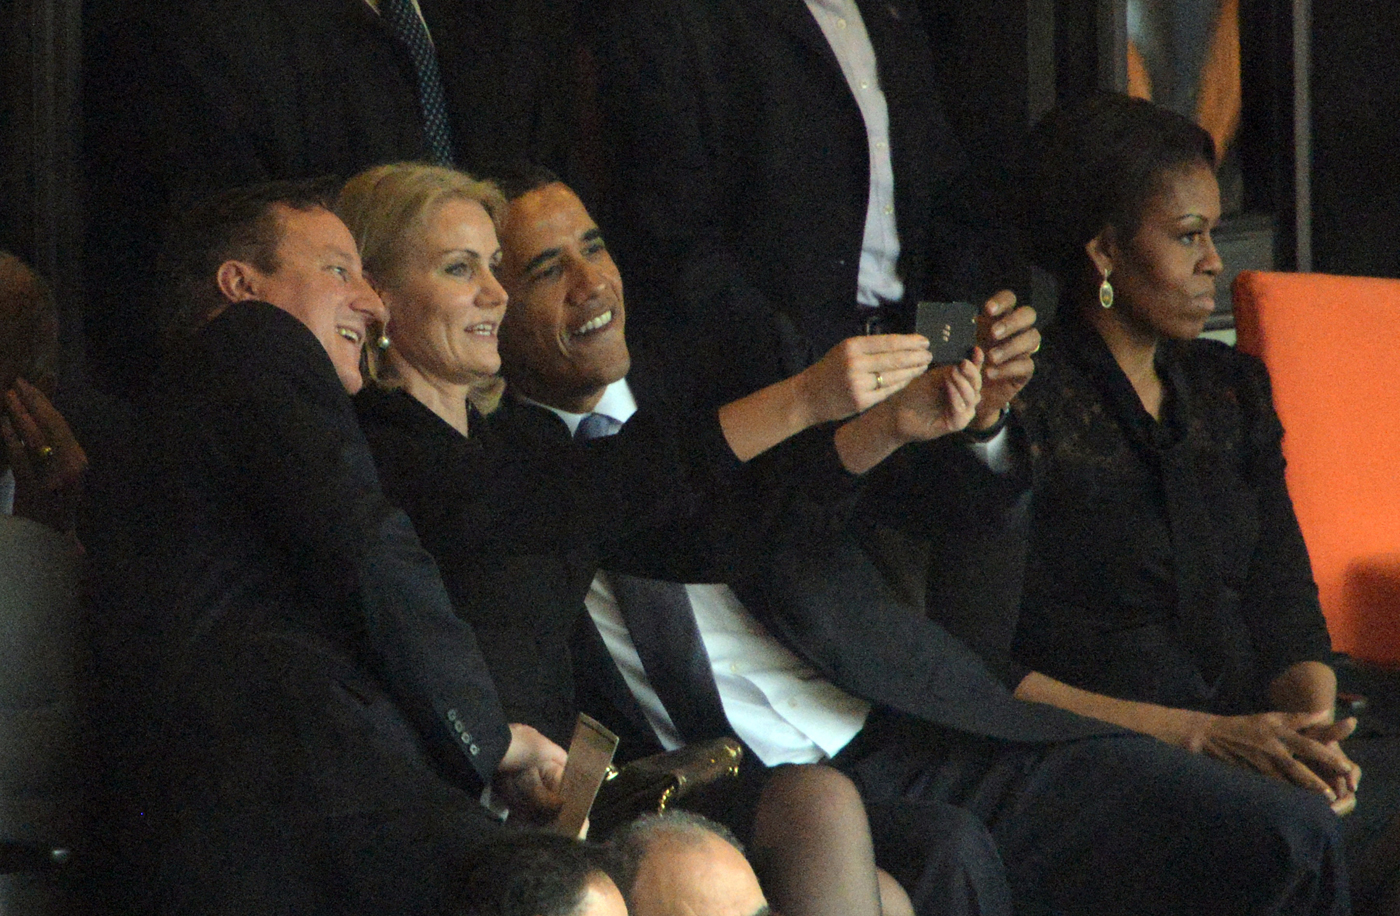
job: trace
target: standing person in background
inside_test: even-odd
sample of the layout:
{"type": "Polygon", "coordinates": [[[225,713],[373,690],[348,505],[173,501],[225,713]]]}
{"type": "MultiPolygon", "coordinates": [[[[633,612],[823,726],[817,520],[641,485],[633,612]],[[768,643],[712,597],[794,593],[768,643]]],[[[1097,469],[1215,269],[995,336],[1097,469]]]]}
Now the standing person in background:
{"type": "Polygon", "coordinates": [[[204,197],[222,190],[258,182],[349,175],[374,163],[428,155],[416,73],[410,52],[365,0],[257,0],[253,2],[156,0],[135,4],[96,0],[85,25],[84,79],[86,208],[84,333],[91,377],[112,394],[132,398],[159,365],[161,328],[153,308],[157,291],[155,267],[166,225],[204,197]]]}
{"type": "Polygon", "coordinates": [[[84,337],[92,380],[114,395],[132,398],[158,365],[160,325],[151,309],[157,293],[154,266],[166,225],[194,203],[218,191],[256,182],[352,175],[378,163],[412,160],[462,162],[474,168],[521,156],[562,161],[572,104],[572,80],[556,78],[555,67],[572,49],[573,4],[523,0],[501,5],[448,0],[259,0],[253,2],[154,0],[134,4],[97,0],[85,5],[83,154],[86,198],[84,337]]]}
{"type": "MultiPolygon", "coordinates": [[[[596,50],[601,70],[600,97],[613,171],[600,214],[634,294],[634,330],[640,342],[653,331],[689,330],[720,399],[737,396],[804,367],[840,339],[870,330],[911,331],[916,302],[922,299],[984,300],[1001,283],[997,239],[969,205],[961,150],[941,112],[928,44],[916,3],[842,0],[680,0],[604,0],[596,50]]],[[[982,341],[986,356],[982,402],[971,429],[990,429],[1031,369],[1033,314],[1004,292],[987,301],[982,341]]]]}

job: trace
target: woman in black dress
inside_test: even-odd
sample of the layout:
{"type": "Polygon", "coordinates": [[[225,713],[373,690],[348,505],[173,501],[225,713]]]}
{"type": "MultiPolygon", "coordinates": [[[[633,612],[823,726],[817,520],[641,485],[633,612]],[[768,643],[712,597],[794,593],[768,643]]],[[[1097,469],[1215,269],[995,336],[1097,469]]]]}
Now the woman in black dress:
{"type": "Polygon", "coordinates": [[[1307,555],[1284,483],[1281,435],[1262,363],[1223,344],[1198,338],[1213,310],[1221,262],[1211,237],[1221,214],[1212,140],[1200,127],[1162,108],[1124,96],[1110,95],[1054,112],[1036,129],[1031,142],[1028,245],[1036,263],[1058,276],[1061,293],[1055,324],[1046,330],[1035,377],[1013,405],[1026,437],[1034,495],[1029,565],[1011,656],[1001,663],[1018,696],[1104,719],[1325,794],[1339,812],[1354,807],[1359,770],[1339,748],[1355,721],[1334,722],[1336,679],[1307,555]]]}

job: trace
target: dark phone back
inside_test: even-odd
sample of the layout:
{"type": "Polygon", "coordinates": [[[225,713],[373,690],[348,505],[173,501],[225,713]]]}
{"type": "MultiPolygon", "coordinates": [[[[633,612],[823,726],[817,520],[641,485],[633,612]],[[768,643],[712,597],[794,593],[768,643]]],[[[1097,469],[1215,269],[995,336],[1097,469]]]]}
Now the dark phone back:
{"type": "Polygon", "coordinates": [[[976,320],[978,308],[969,302],[932,302],[922,301],[917,304],[915,331],[930,340],[933,365],[949,365],[969,357],[976,342],[976,320]]]}

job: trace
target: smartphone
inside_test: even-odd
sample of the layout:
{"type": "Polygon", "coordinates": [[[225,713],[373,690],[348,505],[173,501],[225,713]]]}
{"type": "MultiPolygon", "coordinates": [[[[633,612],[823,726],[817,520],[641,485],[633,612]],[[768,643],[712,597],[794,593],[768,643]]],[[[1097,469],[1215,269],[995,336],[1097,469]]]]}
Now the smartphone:
{"type": "Polygon", "coordinates": [[[970,357],[976,342],[978,308],[970,302],[936,302],[922,301],[917,304],[915,331],[930,340],[933,365],[949,365],[970,357]]]}

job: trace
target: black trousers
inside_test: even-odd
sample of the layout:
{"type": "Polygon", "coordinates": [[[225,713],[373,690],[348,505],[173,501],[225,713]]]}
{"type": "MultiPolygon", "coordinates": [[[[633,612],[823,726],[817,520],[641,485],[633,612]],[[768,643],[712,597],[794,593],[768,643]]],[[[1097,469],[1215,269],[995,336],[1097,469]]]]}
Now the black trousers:
{"type": "Polygon", "coordinates": [[[115,831],[138,859],[128,904],[132,912],[208,916],[257,913],[266,916],[368,916],[372,914],[439,912],[462,904],[458,881],[474,847],[503,829],[482,807],[477,796],[444,777],[415,731],[380,684],[335,647],[316,637],[281,633],[234,638],[205,652],[164,698],[163,723],[149,734],[142,749],[151,772],[130,779],[131,801],[115,831]]]}
{"type": "Polygon", "coordinates": [[[1015,745],[956,733],[888,711],[876,711],[862,733],[831,762],[859,786],[869,813],[878,862],[906,886],[919,914],[1253,914],[1344,914],[1350,912],[1347,877],[1336,819],[1321,797],[1138,735],[1094,738],[1051,745],[1015,745]]]}

